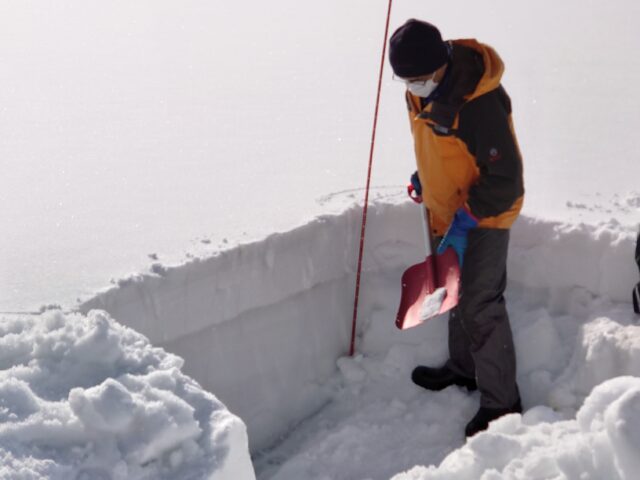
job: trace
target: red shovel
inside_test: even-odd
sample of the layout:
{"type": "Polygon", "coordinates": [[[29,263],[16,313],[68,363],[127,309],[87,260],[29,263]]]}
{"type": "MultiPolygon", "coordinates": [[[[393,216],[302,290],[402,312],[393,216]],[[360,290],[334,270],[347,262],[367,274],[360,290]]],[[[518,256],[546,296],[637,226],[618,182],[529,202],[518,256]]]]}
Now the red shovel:
{"type": "MultiPolygon", "coordinates": [[[[429,213],[425,205],[421,215],[426,249],[426,260],[410,267],[403,273],[401,282],[402,288],[401,298],[396,320],[396,326],[400,329],[406,329],[417,326],[427,320],[450,310],[458,304],[460,279],[460,270],[457,255],[453,249],[449,248],[441,255],[432,254],[433,250],[433,239],[429,222],[429,213]]],[[[414,191],[413,185],[409,185],[408,190],[409,196],[417,203],[421,203],[423,198],[413,195],[414,191]]]]}

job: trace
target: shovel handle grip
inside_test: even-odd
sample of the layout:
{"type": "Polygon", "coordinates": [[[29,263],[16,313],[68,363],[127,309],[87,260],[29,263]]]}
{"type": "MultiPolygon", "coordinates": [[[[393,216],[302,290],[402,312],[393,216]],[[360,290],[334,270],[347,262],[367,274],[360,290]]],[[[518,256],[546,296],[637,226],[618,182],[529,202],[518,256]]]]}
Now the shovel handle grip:
{"type": "Polygon", "coordinates": [[[407,191],[408,195],[414,202],[419,204],[423,202],[422,196],[417,194],[413,185],[411,184],[410,183],[407,187],[407,191]]]}

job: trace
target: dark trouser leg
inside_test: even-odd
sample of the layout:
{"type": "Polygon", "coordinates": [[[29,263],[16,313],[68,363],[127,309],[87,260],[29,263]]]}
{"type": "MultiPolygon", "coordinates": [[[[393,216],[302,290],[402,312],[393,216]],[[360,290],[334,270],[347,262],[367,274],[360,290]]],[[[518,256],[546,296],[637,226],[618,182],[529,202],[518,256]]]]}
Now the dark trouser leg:
{"type": "Polygon", "coordinates": [[[447,365],[457,373],[467,376],[475,376],[481,395],[481,406],[489,408],[510,408],[518,401],[519,395],[516,383],[516,362],[512,335],[503,295],[506,287],[506,262],[509,239],[509,230],[499,229],[474,229],[469,234],[469,242],[465,255],[461,281],[461,297],[458,307],[450,314],[449,327],[449,339],[450,359],[447,365]]]}
{"type": "Polygon", "coordinates": [[[448,333],[449,358],[447,365],[451,370],[458,374],[466,377],[475,379],[476,375],[475,363],[471,354],[471,348],[469,338],[462,324],[462,319],[460,314],[459,307],[452,309],[449,315],[448,333]]]}

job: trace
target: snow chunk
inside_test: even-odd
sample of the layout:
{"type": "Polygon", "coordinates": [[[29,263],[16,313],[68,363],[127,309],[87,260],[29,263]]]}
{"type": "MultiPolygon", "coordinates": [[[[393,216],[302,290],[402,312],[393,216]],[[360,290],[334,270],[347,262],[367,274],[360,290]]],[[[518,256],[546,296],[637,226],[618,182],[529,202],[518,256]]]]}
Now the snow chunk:
{"type": "Polygon", "coordinates": [[[195,409],[170,391],[163,391],[147,385],[138,393],[128,390],[124,385],[113,379],[108,379],[100,385],[86,390],[80,388],[71,390],[69,401],[71,408],[87,430],[94,430],[103,435],[110,434],[114,435],[121,451],[126,453],[127,460],[138,465],[143,465],[176,449],[189,440],[197,440],[202,431],[194,417],[195,409]]]}
{"type": "Polygon", "coordinates": [[[572,359],[562,375],[556,380],[555,385],[550,394],[550,403],[552,407],[565,410],[570,413],[575,411],[593,388],[608,379],[623,375],[636,375],[640,370],[640,326],[629,325],[625,326],[615,322],[608,318],[602,317],[585,324],[578,335],[572,359]]]}
{"type": "Polygon", "coordinates": [[[111,480],[189,478],[255,478],[248,452],[248,441],[244,424],[213,396],[180,371],[183,360],[151,345],[145,337],[115,322],[105,312],[93,311],[86,316],[51,311],[39,316],[0,319],[0,362],[3,368],[0,373],[0,478],[23,479],[107,479],[111,480]]]}
{"type": "Polygon", "coordinates": [[[427,320],[438,314],[443,302],[446,295],[446,288],[442,287],[437,289],[432,293],[426,296],[423,303],[421,307],[420,316],[423,321],[427,320]]]}
{"type": "Polygon", "coordinates": [[[522,417],[518,415],[509,415],[492,423],[487,431],[476,435],[461,448],[448,455],[439,466],[417,466],[406,472],[394,476],[392,480],[441,480],[454,478],[458,480],[488,480],[525,478],[529,480],[541,480],[551,478],[606,478],[612,480],[629,480],[636,478],[640,463],[637,453],[640,448],[640,377],[621,377],[607,381],[595,388],[579,412],[576,420],[559,421],[558,416],[545,407],[540,407],[522,417]]]}
{"type": "Polygon", "coordinates": [[[13,378],[10,378],[0,381],[0,422],[13,422],[23,420],[38,411],[40,407],[37,398],[30,389],[26,382],[13,378]]]}
{"type": "Polygon", "coordinates": [[[69,401],[71,408],[76,415],[87,427],[106,432],[114,432],[125,431],[132,422],[136,409],[140,409],[140,405],[135,403],[133,397],[122,384],[112,379],[108,379],[100,385],[86,390],[80,388],[74,389],[70,392],[69,401]]]}

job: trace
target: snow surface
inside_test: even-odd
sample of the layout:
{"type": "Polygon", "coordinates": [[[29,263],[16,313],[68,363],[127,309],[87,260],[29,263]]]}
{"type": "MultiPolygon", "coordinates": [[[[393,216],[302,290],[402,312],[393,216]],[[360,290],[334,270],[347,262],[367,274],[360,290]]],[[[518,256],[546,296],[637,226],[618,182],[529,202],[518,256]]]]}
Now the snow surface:
{"type": "Polygon", "coordinates": [[[0,478],[10,480],[61,479],[94,480],[157,479],[255,479],[249,456],[246,429],[241,420],[227,410],[223,404],[180,371],[184,361],[153,346],[140,334],[113,321],[106,313],[95,311],[85,316],[52,311],[37,317],[0,317],[0,478]]]}
{"type": "Polygon", "coordinates": [[[446,38],[475,37],[496,47],[507,64],[504,84],[513,98],[515,124],[525,161],[526,199],[523,216],[513,228],[508,299],[518,355],[518,378],[526,413],[504,418],[467,443],[461,432],[478,405],[478,397],[455,388],[432,394],[411,385],[408,374],[417,363],[436,365],[446,358],[446,324],[443,317],[403,333],[393,327],[401,270],[423,258],[417,209],[404,199],[403,187],[414,165],[400,86],[385,71],[372,184],[373,203],[367,237],[356,358],[347,358],[362,197],[386,1],[181,2],[179,9],[169,0],[0,2],[0,220],[0,311],[43,311],[40,315],[1,316],[0,478],[254,478],[288,480],[461,479],[636,478],[638,469],[639,327],[628,300],[638,274],[632,263],[634,232],[640,222],[640,196],[636,138],[640,72],[638,24],[640,4],[633,1],[447,2],[434,6],[421,0],[394,2],[391,29],[413,16],[439,24],[446,38]],[[60,313],[55,304],[81,313],[60,313]]]}

